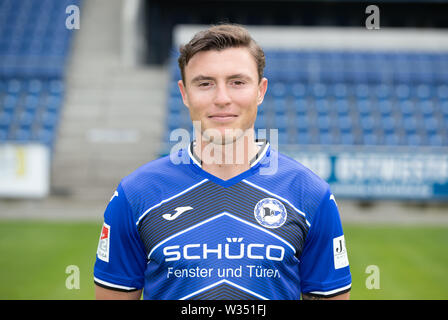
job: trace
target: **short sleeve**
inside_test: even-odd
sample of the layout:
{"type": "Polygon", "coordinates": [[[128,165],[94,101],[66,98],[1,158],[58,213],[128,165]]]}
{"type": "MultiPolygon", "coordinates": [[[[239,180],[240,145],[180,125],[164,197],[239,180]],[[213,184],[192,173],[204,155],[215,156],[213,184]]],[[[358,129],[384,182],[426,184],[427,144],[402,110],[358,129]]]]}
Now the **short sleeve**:
{"type": "Polygon", "coordinates": [[[350,290],[351,286],[351,276],[344,236],[338,209],[335,199],[330,190],[328,190],[314,216],[304,247],[300,260],[299,270],[301,281],[301,291],[305,293],[327,297],[338,295],[350,290]]]}
{"type": "Polygon", "coordinates": [[[97,285],[113,290],[126,291],[131,291],[143,288],[144,284],[144,274],[147,262],[144,248],[135,225],[132,212],[121,184],[120,184],[111,199],[104,214],[104,221],[100,236],[94,268],[94,280],[97,285]]]}

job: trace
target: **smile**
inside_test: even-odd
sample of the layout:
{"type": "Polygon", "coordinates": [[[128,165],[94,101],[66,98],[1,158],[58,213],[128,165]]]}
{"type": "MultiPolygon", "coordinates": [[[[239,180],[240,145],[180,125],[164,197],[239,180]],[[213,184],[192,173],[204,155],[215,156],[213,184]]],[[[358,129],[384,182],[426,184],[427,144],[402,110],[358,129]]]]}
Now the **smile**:
{"type": "Polygon", "coordinates": [[[221,123],[225,122],[229,122],[237,118],[237,115],[227,114],[217,114],[219,115],[214,115],[207,117],[210,119],[216,122],[221,122],[221,123]]]}

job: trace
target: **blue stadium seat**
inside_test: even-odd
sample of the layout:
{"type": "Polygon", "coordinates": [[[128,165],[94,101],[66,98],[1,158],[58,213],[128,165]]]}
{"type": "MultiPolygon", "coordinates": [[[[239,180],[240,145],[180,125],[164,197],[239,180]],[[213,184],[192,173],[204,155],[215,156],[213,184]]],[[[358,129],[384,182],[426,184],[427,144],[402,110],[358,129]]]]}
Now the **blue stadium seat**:
{"type": "Polygon", "coordinates": [[[448,116],[448,100],[446,101],[442,101],[444,102],[440,103],[440,107],[439,105],[440,110],[444,116],[448,116]]]}
{"type": "Polygon", "coordinates": [[[432,97],[433,93],[430,86],[426,84],[421,84],[424,83],[428,83],[428,81],[425,81],[420,84],[419,84],[416,89],[416,97],[421,100],[424,100],[429,99],[432,97]]]}
{"type": "Polygon", "coordinates": [[[282,130],[281,132],[279,129],[278,136],[278,143],[281,144],[285,144],[289,143],[289,140],[287,132],[282,130]]]}
{"type": "Polygon", "coordinates": [[[48,84],[48,91],[50,95],[61,95],[64,91],[64,85],[63,81],[58,79],[59,80],[50,80],[48,84]]]}
{"type": "MultiPolygon", "coordinates": [[[[298,99],[293,100],[293,107],[298,115],[302,115],[307,113],[307,100],[305,99],[300,98],[298,99]]],[[[448,104],[447,105],[448,107],[448,104]]],[[[448,111],[448,108],[447,109],[448,111]]]]}
{"type": "Polygon", "coordinates": [[[31,138],[31,131],[27,128],[22,128],[22,127],[15,130],[14,135],[12,139],[13,140],[21,142],[26,142],[30,140],[31,138]]]}
{"type": "Polygon", "coordinates": [[[29,112],[33,113],[36,112],[36,111],[39,106],[39,96],[28,94],[24,99],[23,104],[26,111],[29,112]]]}
{"type": "Polygon", "coordinates": [[[9,128],[9,127],[11,123],[13,118],[11,113],[8,113],[4,111],[2,112],[0,112],[0,129],[5,129],[9,128]]]}
{"type": "Polygon", "coordinates": [[[391,133],[386,133],[384,137],[384,144],[390,146],[396,146],[400,144],[400,138],[397,134],[391,133]]]}
{"type": "Polygon", "coordinates": [[[3,109],[12,113],[18,104],[19,100],[18,96],[14,94],[6,94],[3,99],[3,109]]]}
{"type": "Polygon", "coordinates": [[[32,113],[28,112],[22,112],[19,116],[19,124],[20,128],[25,129],[30,129],[34,121],[34,116],[32,113]]]}
{"type": "Polygon", "coordinates": [[[397,99],[402,100],[407,100],[410,98],[411,94],[411,90],[408,84],[401,83],[395,87],[395,95],[397,99]]]}
{"type": "Polygon", "coordinates": [[[262,114],[258,114],[256,119],[255,126],[256,129],[263,129],[267,128],[267,124],[265,116],[262,114]]]}
{"type": "Polygon", "coordinates": [[[33,134],[31,138],[32,140],[40,142],[47,145],[51,145],[53,141],[53,131],[49,129],[43,128],[38,130],[34,133],[33,134]]]}
{"type": "Polygon", "coordinates": [[[306,115],[299,115],[301,116],[297,116],[295,122],[296,120],[296,127],[297,127],[299,131],[307,131],[308,129],[310,120],[308,116],[306,115]]]}
{"type": "Polygon", "coordinates": [[[279,98],[284,99],[287,93],[287,88],[285,83],[281,82],[275,82],[272,86],[270,92],[271,95],[275,98],[279,98]]]}
{"type": "Polygon", "coordinates": [[[182,127],[183,123],[182,115],[179,113],[175,113],[177,114],[171,113],[167,119],[168,130],[174,130],[178,128],[182,127]]]}
{"type": "Polygon", "coordinates": [[[346,99],[349,93],[347,86],[345,83],[337,82],[339,83],[334,84],[333,89],[333,96],[339,99],[346,99]]]}
{"type": "Polygon", "coordinates": [[[343,145],[351,145],[355,144],[355,139],[354,135],[350,132],[344,132],[340,134],[340,143],[343,145]]]}
{"type": "Polygon", "coordinates": [[[272,104],[274,111],[276,115],[285,115],[285,114],[287,111],[287,103],[285,98],[281,98],[277,97],[272,100],[272,104]]]}
{"type": "Polygon", "coordinates": [[[406,144],[409,146],[420,146],[422,145],[424,140],[422,138],[420,135],[414,133],[412,134],[408,134],[406,137],[406,144]]]}
{"type": "Polygon", "coordinates": [[[298,144],[313,144],[313,142],[314,142],[311,134],[307,131],[298,131],[297,138],[296,140],[298,144]]]}
{"type": "Polygon", "coordinates": [[[431,134],[430,136],[429,134],[428,141],[430,146],[442,146],[444,145],[442,136],[439,134],[431,134]]]}
{"type": "Polygon", "coordinates": [[[417,131],[417,127],[418,123],[416,118],[414,117],[405,117],[403,120],[402,125],[403,123],[403,128],[409,136],[409,134],[411,134],[415,133],[417,131]]]}
{"type": "Polygon", "coordinates": [[[50,95],[46,97],[46,107],[47,111],[54,113],[57,113],[62,103],[62,97],[58,95],[50,95]]]}
{"type": "Polygon", "coordinates": [[[350,108],[349,110],[349,105],[347,100],[345,99],[337,99],[335,103],[335,107],[337,111],[338,115],[348,115],[350,108]]]}
{"type": "Polygon", "coordinates": [[[9,95],[13,95],[17,96],[20,93],[22,84],[21,85],[21,81],[17,79],[10,79],[7,83],[7,92],[9,95]]]}
{"type": "Polygon", "coordinates": [[[393,111],[393,109],[392,102],[389,100],[385,100],[387,99],[380,101],[378,104],[378,110],[382,117],[386,117],[391,115],[393,111]]]}
{"type": "Polygon", "coordinates": [[[319,144],[330,145],[334,143],[335,142],[334,135],[333,135],[328,131],[323,131],[319,133],[318,140],[319,144]]]}
{"type": "Polygon", "coordinates": [[[390,98],[391,94],[391,90],[390,86],[383,84],[377,84],[379,85],[373,84],[372,86],[373,96],[379,100],[385,100],[390,98]]]}
{"type": "Polygon", "coordinates": [[[363,144],[366,145],[378,145],[382,144],[382,140],[380,135],[373,133],[367,133],[363,135],[363,144]]]}
{"type": "Polygon", "coordinates": [[[320,131],[326,131],[330,130],[330,122],[331,124],[330,118],[328,115],[324,114],[323,115],[319,115],[317,119],[317,126],[320,131]]]}
{"type": "Polygon", "coordinates": [[[448,100],[448,85],[444,84],[437,86],[436,95],[437,98],[442,101],[443,100],[448,100]]]}
{"type": "Polygon", "coordinates": [[[296,82],[294,83],[293,83],[290,89],[290,91],[293,97],[296,98],[303,98],[306,96],[307,92],[307,86],[300,82],[296,82]]]}
{"type": "Polygon", "coordinates": [[[391,116],[390,116],[383,118],[381,122],[381,126],[384,133],[389,134],[393,133],[396,130],[397,126],[397,122],[395,118],[391,116]]]}
{"type": "Polygon", "coordinates": [[[2,128],[0,126],[0,142],[5,142],[7,140],[8,134],[8,129],[2,128]]]}
{"type": "Polygon", "coordinates": [[[403,101],[399,102],[399,106],[398,106],[400,111],[403,116],[411,116],[415,114],[416,113],[416,109],[413,101],[411,100],[401,100],[403,101]]]}
{"type": "Polygon", "coordinates": [[[347,115],[348,116],[343,116],[339,117],[338,121],[339,123],[339,128],[342,134],[343,133],[348,133],[352,131],[353,127],[353,121],[351,117],[347,115]]]}
{"type": "Polygon", "coordinates": [[[374,129],[375,125],[375,121],[373,117],[369,115],[367,116],[365,116],[361,117],[360,122],[361,129],[366,133],[368,132],[371,133],[374,129]]]}
{"type": "Polygon", "coordinates": [[[328,115],[330,112],[330,107],[329,103],[327,99],[320,98],[316,100],[315,101],[315,109],[318,115],[328,115]]]}
{"type": "Polygon", "coordinates": [[[369,86],[366,84],[357,84],[354,89],[354,93],[356,98],[359,99],[365,99],[369,98],[369,86]]]}
{"type": "Polygon", "coordinates": [[[428,100],[424,101],[422,101],[419,103],[420,107],[419,106],[421,114],[425,117],[429,117],[433,115],[434,115],[435,110],[433,102],[434,101],[428,100]]]}
{"type": "Polygon", "coordinates": [[[41,123],[44,128],[49,129],[54,129],[56,126],[58,119],[57,115],[51,112],[45,111],[41,116],[41,123]]]}
{"type": "Polygon", "coordinates": [[[373,109],[372,111],[371,101],[368,99],[359,99],[357,102],[357,108],[360,115],[364,117],[364,116],[368,116],[372,113],[373,109]]]}
{"type": "Polygon", "coordinates": [[[324,84],[319,82],[314,84],[311,89],[313,94],[315,98],[320,99],[326,98],[327,94],[327,86],[324,84]]]}
{"type": "Polygon", "coordinates": [[[439,129],[439,123],[437,119],[433,116],[429,117],[428,117],[423,120],[424,121],[423,125],[424,129],[427,134],[435,134],[439,129]]]}

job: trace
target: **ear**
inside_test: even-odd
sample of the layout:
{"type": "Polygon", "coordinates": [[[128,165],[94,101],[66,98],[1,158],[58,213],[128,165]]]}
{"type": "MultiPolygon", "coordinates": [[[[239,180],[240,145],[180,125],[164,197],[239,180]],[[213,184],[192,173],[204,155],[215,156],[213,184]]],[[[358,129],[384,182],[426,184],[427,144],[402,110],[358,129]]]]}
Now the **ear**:
{"type": "Polygon", "coordinates": [[[188,100],[188,96],[186,90],[186,89],[182,80],[179,80],[178,83],[178,85],[180,92],[181,93],[183,102],[186,107],[189,108],[188,100]]]}
{"type": "Polygon", "coordinates": [[[263,101],[265,95],[267,90],[268,82],[267,78],[263,77],[260,82],[258,86],[258,93],[257,102],[259,106],[263,101]]]}

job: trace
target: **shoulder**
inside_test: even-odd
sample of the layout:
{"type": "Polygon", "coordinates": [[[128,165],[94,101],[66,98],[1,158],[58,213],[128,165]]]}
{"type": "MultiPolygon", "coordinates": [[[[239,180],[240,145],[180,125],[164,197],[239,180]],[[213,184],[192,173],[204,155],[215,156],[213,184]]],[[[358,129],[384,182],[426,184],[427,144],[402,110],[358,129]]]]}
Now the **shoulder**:
{"type": "Polygon", "coordinates": [[[315,193],[320,194],[327,191],[329,188],[329,184],[309,168],[298,161],[284,154],[277,152],[278,162],[278,174],[282,179],[289,177],[288,180],[292,180],[295,186],[307,190],[307,194],[311,195],[315,193]]]}
{"type": "Polygon", "coordinates": [[[180,151],[178,156],[174,160],[172,155],[165,156],[151,161],[143,165],[122,179],[120,184],[136,219],[144,212],[164,199],[168,198],[197,183],[199,178],[195,175],[191,169],[191,163],[184,161],[176,161],[182,156],[180,151]]]}
{"type": "Polygon", "coordinates": [[[145,185],[148,181],[157,179],[157,177],[166,173],[172,173],[172,165],[170,161],[169,156],[165,156],[151,161],[141,166],[128,175],[124,177],[121,181],[123,188],[127,189],[138,188],[141,184],[145,185]]]}
{"type": "Polygon", "coordinates": [[[295,159],[282,153],[278,152],[277,152],[279,160],[279,164],[280,164],[279,168],[287,172],[296,172],[302,175],[307,178],[315,181],[316,183],[327,184],[327,183],[309,168],[301,163],[295,159]]]}

